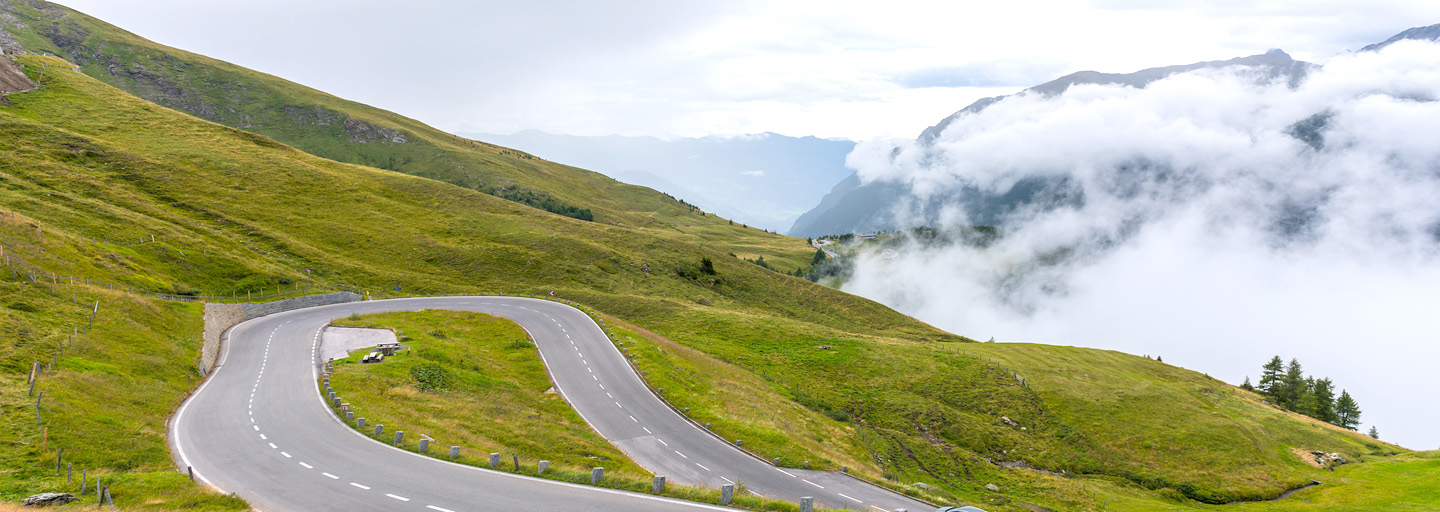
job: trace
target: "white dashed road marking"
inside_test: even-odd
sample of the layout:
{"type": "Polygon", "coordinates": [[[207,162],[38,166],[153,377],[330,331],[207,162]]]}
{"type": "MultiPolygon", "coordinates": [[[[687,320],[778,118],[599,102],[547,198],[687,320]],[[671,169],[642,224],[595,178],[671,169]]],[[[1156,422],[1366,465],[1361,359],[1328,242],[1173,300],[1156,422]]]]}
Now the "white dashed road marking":
{"type": "Polygon", "coordinates": [[[350,485],[359,488],[366,490],[372,489],[370,487],[362,485],[357,483],[351,482],[350,485]]]}
{"type": "Polygon", "coordinates": [[[806,479],[802,479],[805,483],[809,484],[818,488],[824,489],[824,487],[820,485],[810,481],[806,479]]]}
{"type": "Polygon", "coordinates": [[[329,478],[334,479],[338,479],[339,477],[335,475],[331,474],[327,472],[322,472],[323,475],[329,478]]]}
{"type": "Polygon", "coordinates": [[[849,496],[842,493],[836,493],[840,496],[855,502],[858,503],[863,503],[863,501],[849,496]]]}
{"type": "Polygon", "coordinates": [[[396,500],[408,502],[411,499],[388,493],[387,492],[386,496],[396,500]]]}
{"type": "Polygon", "coordinates": [[[308,469],[313,469],[313,466],[310,465],[304,462],[299,462],[300,465],[308,469]]]}

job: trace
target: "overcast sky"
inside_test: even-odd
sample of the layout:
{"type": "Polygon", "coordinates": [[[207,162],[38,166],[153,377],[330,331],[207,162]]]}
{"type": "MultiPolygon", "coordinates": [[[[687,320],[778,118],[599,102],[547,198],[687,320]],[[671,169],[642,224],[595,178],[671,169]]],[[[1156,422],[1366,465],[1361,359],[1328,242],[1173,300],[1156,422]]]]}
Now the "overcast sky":
{"type": "Polygon", "coordinates": [[[979,97],[1009,93],[1080,69],[1123,73],[1151,67],[1256,54],[1278,46],[1301,60],[1322,61],[1411,27],[1440,23],[1440,2],[1428,0],[1300,0],[1291,2],[1126,0],[1023,2],[851,2],[629,1],[625,2],[386,0],[249,0],[242,2],[179,0],[62,0],[64,4],[161,43],[264,71],[346,98],[395,111],[452,132],[507,133],[524,129],[583,135],[619,134],[670,137],[770,132],[843,138],[909,137],[979,97]]]}

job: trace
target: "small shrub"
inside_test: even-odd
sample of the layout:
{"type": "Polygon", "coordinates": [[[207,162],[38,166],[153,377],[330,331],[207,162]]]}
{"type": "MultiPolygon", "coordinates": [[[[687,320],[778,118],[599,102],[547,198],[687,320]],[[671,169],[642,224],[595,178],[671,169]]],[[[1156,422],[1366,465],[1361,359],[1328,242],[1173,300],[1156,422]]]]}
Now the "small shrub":
{"type": "Polygon", "coordinates": [[[422,391],[439,391],[448,388],[450,383],[453,379],[449,371],[444,367],[436,363],[423,363],[412,367],[410,370],[411,377],[416,381],[416,387],[422,391]]]}

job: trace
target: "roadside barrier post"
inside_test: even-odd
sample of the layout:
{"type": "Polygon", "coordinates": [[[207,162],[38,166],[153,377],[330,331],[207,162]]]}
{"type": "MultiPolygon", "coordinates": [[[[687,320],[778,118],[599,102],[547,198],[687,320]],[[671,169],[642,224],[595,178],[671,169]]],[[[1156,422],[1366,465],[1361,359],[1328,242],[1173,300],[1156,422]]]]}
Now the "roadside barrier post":
{"type": "Polygon", "coordinates": [[[656,475],[654,479],[652,486],[652,493],[659,494],[663,492],[665,488],[666,482],[666,476],[656,475]]]}
{"type": "Polygon", "coordinates": [[[598,485],[603,477],[604,470],[603,467],[596,467],[592,469],[591,482],[592,485],[598,485]]]}
{"type": "Polygon", "coordinates": [[[454,459],[458,458],[460,446],[450,446],[450,459],[454,459]]]}
{"type": "Polygon", "coordinates": [[[493,469],[497,467],[499,463],[499,459],[500,455],[499,453],[489,453],[489,467],[493,469]]]}
{"type": "Polygon", "coordinates": [[[515,471],[518,472],[520,469],[520,465],[518,459],[518,454],[512,454],[513,459],[513,463],[515,471]]]}
{"type": "Polygon", "coordinates": [[[814,512],[813,497],[802,497],[799,504],[800,506],[800,512],[814,512]]]}
{"type": "Polygon", "coordinates": [[[542,460],[537,463],[537,475],[543,475],[548,468],[551,462],[544,460],[542,460]]]}
{"type": "Polygon", "coordinates": [[[374,431],[374,435],[377,436],[381,435],[383,432],[384,427],[383,424],[377,424],[375,427],[374,431]]]}
{"type": "Polygon", "coordinates": [[[734,484],[723,484],[721,490],[720,505],[729,505],[733,500],[734,484]]]}
{"type": "Polygon", "coordinates": [[[365,418],[362,417],[355,420],[357,429],[362,428],[364,428],[365,424],[365,418]]]}
{"type": "Polygon", "coordinates": [[[403,442],[404,431],[396,431],[394,438],[394,445],[397,446],[401,445],[403,442]]]}
{"type": "Polygon", "coordinates": [[[429,440],[423,438],[418,441],[418,451],[421,453],[428,453],[429,440]]]}

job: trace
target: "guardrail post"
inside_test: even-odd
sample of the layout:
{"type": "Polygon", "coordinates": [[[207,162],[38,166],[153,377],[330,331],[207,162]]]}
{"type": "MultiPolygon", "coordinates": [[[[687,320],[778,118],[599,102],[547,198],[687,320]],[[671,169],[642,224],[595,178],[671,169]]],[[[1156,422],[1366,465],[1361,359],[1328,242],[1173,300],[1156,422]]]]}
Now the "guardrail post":
{"type": "Polygon", "coordinates": [[[365,418],[361,417],[356,419],[356,427],[357,429],[364,428],[365,424],[365,418]]]}
{"type": "Polygon", "coordinates": [[[799,504],[800,506],[800,512],[814,512],[814,508],[813,504],[814,498],[812,497],[802,497],[799,504]]]}
{"type": "Polygon", "coordinates": [[[848,471],[848,466],[844,465],[842,465],[841,470],[842,473],[847,473],[848,471]]]}
{"type": "Polygon", "coordinates": [[[499,453],[490,453],[489,460],[489,467],[493,469],[497,467],[499,463],[499,459],[500,455],[499,453]]]}
{"type": "Polygon", "coordinates": [[[453,459],[458,458],[459,454],[460,446],[450,446],[450,458],[453,459]]]}
{"type": "Polygon", "coordinates": [[[542,460],[537,463],[537,475],[543,475],[548,468],[551,462],[544,460],[542,460]]]}
{"type": "Polygon", "coordinates": [[[346,411],[346,415],[345,420],[346,422],[350,422],[354,421],[354,415],[352,411],[346,411]]]}
{"type": "Polygon", "coordinates": [[[591,485],[598,485],[603,478],[604,468],[602,467],[596,467],[592,469],[591,480],[591,485]]]}
{"type": "Polygon", "coordinates": [[[513,459],[513,463],[515,471],[518,472],[520,468],[520,465],[518,459],[518,454],[512,454],[513,459]]]}
{"type": "Polygon", "coordinates": [[[659,494],[663,492],[665,488],[666,482],[666,476],[656,475],[654,479],[652,486],[652,493],[659,494]]]}
{"type": "Polygon", "coordinates": [[[421,453],[428,453],[429,440],[423,438],[418,441],[418,451],[421,453]]]}
{"type": "Polygon", "coordinates": [[[721,490],[720,505],[729,505],[733,500],[734,484],[723,484],[721,490]]]}
{"type": "Polygon", "coordinates": [[[396,431],[394,438],[394,445],[397,446],[401,445],[403,442],[404,431],[396,431]]]}
{"type": "Polygon", "coordinates": [[[383,432],[384,427],[383,424],[377,424],[375,427],[374,431],[374,435],[377,436],[381,435],[383,432]]]}

